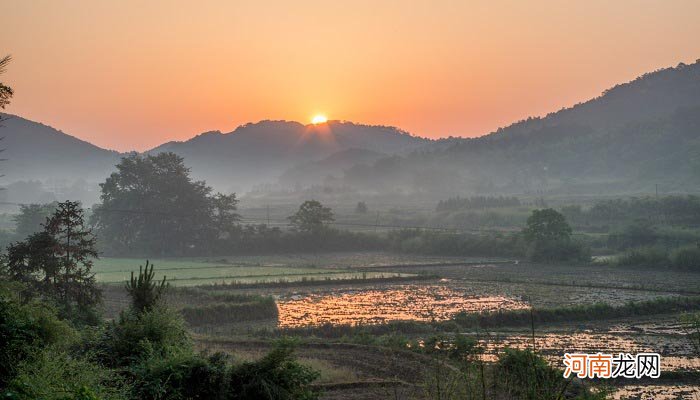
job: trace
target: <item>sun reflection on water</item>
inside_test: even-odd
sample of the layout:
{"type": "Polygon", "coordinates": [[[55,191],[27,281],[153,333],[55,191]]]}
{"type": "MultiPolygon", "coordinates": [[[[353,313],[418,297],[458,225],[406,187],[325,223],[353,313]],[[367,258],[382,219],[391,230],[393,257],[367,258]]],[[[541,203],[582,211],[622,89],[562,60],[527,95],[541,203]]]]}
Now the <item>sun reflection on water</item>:
{"type": "Polygon", "coordinates": [[[478,296],[468,295],[455,289],[443,286],[422,286],[408,285],[389,289],[376,289],[349,291],[334,293],[313,293],[302,296],[294,296],[278,300],[279,320],[279,327],[295,327],[330,323],[336,325],[347,324],[351,325],[384,323],[389,321],[408,320],[420,321],[447,320],[460,311],[473,312],[520,309],[528,308],[527,303],[502,296],[478,296]]]}

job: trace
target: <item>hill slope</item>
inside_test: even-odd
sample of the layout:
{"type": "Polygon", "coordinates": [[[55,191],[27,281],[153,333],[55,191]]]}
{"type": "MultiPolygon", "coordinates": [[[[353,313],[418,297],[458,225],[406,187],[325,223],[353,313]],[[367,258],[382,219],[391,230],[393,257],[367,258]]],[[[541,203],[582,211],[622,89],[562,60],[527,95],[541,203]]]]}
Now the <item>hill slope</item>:
{"type": "Polygon", "coordinates": [[[1,114],[3,119],[0,128],[0,137],[4,138],[0,145],[4,149],[3,158],[7,159],[1,166],[5,181],[29,180],[33,179],[45,181],[54,179],[59,180],[74,180],[80,178],[89,181],[101,181],[110,173],[120,157],[119,153],[103,149],[64,133],[49,126],[9,114],[1,114]]]}
{"type": "Polygon", "coordinates": [[[186,162],[192,169],[195,176],[205,179],[218,187],[239,190],[256,184],[273,181],[286,170],[296,165],[321,160],[335,153],[351,149],[369,150],[390,154],[404,154],[428,144],[429,140],[412,136],[405,132],[391,127],[361,125],[348,122],[330,121],[326,124],[314,125],[303,125],[297,122],[281,121],[262,121],[241,126],[229,133],[207,132],[185,142],[170,142],[153,149],[151,153],[170,151],[183,156],[186,162]]]}
{"type": "Polygon", "coordinates": [[[282,174],[279,179],[279,183],[284,186],[291,187],[299,185],[308,185],[318,183],[329,176],[338,177],[342,177],[344,171],[356,165],[361,164],[370,165],[380,159],[388,156],[387,154],[365,149],[351,148],[333,154],[321,160],[306,162],[295,166],[289,169],[282,174]]]}
{"type": "Polygon", "coordinates": [[[390,181],[396,189],[457,194],[473,192],[524,192],[601,193],[644,192],[654,188],[655,183],[662,182],[669,191],[696,190],[700,175],[700,61],[690,65],[681,65],[647,74],[631,82],[616,86],[595,99],[548,115],[543,118],[530,118],[480,138],[457,140],[436,144],[432,151],[420,151],[405,157],[380,160],[371,168],[359,167],[351,169],[346,175],[345,182],[368,189],[386,188],[390,181]]]}

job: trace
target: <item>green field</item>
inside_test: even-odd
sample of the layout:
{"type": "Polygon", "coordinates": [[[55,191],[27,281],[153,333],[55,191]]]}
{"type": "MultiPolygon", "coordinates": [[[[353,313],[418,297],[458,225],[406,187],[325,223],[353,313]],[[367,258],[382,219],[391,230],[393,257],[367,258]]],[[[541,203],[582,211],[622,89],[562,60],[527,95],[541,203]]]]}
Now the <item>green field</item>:
{"type": "MultiPolygon", "coordinates": [[[[179,258],[177,259],[155,259],[151,261],[155,267],[156,276],[159,280],[164,276],[174,285],[183,286],[241,283],[276,282],[284,281],[291,282],[306,280],[333,280],[390,277],[408,275],[394,272],[360,272],[335,266],[331,268],[322,268],[301,259],[296,259],[297,263],[293,265],[281,265],[269,259],[241,259],[229,260],[225,259],[213,260],[202,258],[179,258]]],[[[145,261],[141,259],[119,258],[101,258],[95,262],[94,269],[98,281],[104,283],[121,283],[128,280],[132,271],[138,271],[139,265],[144,265],[145,261]]]]}

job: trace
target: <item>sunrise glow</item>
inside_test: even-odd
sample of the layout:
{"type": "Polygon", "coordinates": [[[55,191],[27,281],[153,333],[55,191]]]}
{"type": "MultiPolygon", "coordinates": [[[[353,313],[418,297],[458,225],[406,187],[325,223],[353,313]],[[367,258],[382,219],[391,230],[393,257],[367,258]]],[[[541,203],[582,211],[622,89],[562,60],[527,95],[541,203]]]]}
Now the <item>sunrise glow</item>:
{"type": "Polygon", "coordinates": [[[312,119],[312,124],[319,125],[317,124],[322,124],[327,122],[327,117],[324,115],[315,115],[312,119]]]}
{"type": "Polygon", "coordinates": [[[664,1],[504,1],[495,6],[488,0],[446,2],[438,7],[431,2],[408,0],[400,2],[326,2],[323,7],[312,0],[255,2],[178,2],[178,8],[165,1],[94,2],[82,0],[68,3],[47,1],[8,2],[3,10],[2,53],[13,55],[13,65],[4,76],[17,94],[6,111],[48,124],[97,145],[122,151],[147,150],[171,140],[185,140],[208,130],[232,131],[240,125],[263,120],[284,120],[310,123],[315,113],[363,124],[396,126],[415,135],[432,137],[479,136],[529,116],[538,116],[598,96],[605,89],[655,69],[694,62],[700,55],[699,2],[694,0],[664,1]],[[188,82],[187,95],[181,95],[181,82],[188,82]],[[84,35],[91,40],[75,40],[84,35]]]}

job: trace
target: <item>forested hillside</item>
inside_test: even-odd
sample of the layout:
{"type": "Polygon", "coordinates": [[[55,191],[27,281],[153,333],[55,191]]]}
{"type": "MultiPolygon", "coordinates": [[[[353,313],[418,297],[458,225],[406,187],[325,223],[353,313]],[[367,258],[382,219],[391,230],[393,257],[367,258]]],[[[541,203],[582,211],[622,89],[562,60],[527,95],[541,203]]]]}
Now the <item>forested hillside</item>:
{"type": "Polygon", "coordinates": [[[633,81],[607,90],[600,97],[540,118],[530,118],[480,138],[459,140],[450,139],[447,146],[443,143],[435,146],[433,151],[419,151],[405,157],[386,158],[378,161],[371,168],[359,166],[348,171],[344,182],[360,187],[373,189],[393,187],[406,190],[456,193],[473,192],[519,192],[556,191],[573,193],[630,192],[649,191],[661,180],[669,190],[683,191],[696,184],[700,165],[700,62],[646,74],[633,81]]]}

